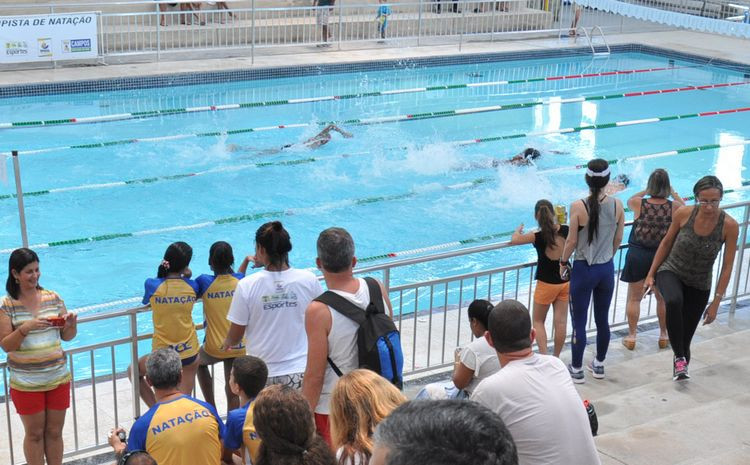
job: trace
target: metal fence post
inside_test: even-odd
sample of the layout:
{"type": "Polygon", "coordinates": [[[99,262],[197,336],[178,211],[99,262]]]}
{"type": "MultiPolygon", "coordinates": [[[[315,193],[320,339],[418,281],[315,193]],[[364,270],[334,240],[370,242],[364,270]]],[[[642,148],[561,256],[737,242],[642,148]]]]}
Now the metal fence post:
{"type": "Polygon", "coordinates": [[[420,46],[420,41],[422,33],[422,18],[423,0],[419,0],[418,7],[418,21],[417,28],[418,26],[417,37],[417,46],[420,46]]]}
{"type": "Polygon", "coordinates": [[[462,4],[462,0],[454,0],[460,7],[461,5],[461,27],[459,45],[459,52],[463,51],[462,50],[463,37],[466,24],[465,10],[468,5],[467,3],[462,4]]]}
{"type": "Polygon", "coordinates": [[[129,315],[131,343],[131,384],[133,408],[133,414],[134,418],[139,418],[141,413],[140,398],[140,376],[139,369],[138,342],[137,319],[137,309],[131,309],[129,315]]]}
{"type": "Polygon", "coordinates": [[[496,25],[496,19],[497,3],[493,2],[488,4],[492,12],[491,19],[491,29],[490,27],[491,42],[494,42],[494,38],[496,25]]]}
{"type": "Polygon", "coordinates": [[[337,41],[338,43],[337,48],[340,52],[341,48],[342,34],[342,8],[343,0],[338,1],[338,28],[337,41]]]}
{"type": "Polygon", "coordinates": [[[255,18],[256,14],[255,9],[255,0],[252,0],[251,7],[251,65],[255,64],[254,63],[254,53],[256,38],[255,18]]]}
{"type": "MultiPolygon", "coordinates": [[[[160,62],[161,42],[161,17],[162,15],[160,7],[160,3],[155,4],[156,12],[156,18],[157,24],[156,35],[157,57],[157,62],[160,62]]],[[[172,19],[172,17],[169,18],[172,19]]]]}
{"type": "Polygon", "coordinates": [[[740,281],[740,279],[744,257],[744,253],[747,236],[748,222],[750,219],[750,206],[745,205],[744,210],[742,226],[740,237],[739,248],[737,262],[735,265],[735,277],[732,288],[732,298],[730,306],[730,314],[734,314],[736,309],[737,297],[740,281]]]}
{"type": "Polygon", "coordinates": [[[12,155],[16,189],[16,193],[22,240],[23,247],[27,248],[29,244],[28,243],[27,231],[23,198],[23,192],[21,182],[20,167],[18,157],[18,151],[13,149],[12,155]]]}

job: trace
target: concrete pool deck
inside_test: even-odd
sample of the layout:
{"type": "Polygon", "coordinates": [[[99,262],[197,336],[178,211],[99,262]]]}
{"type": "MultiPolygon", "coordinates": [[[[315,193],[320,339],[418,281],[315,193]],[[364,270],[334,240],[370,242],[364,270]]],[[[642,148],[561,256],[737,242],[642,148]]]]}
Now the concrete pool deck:
{"type": "MultiPolygon", "coordinates": [[[[265,68],[359,62],[377,60],[399,60],[414,58],[480,53],[515,52],[589,46],[584,38],[564,38],[525,39],[472,42],[463,42],[460,53],[458,44],[446,45],[424,45],[417,47],[398,47],[390,48],[388,44],[373,48],[360,48],[367,45],[361,43],[345,44],[338,51],[335,46],[328,49],[321,49],[314,46],[300,46],[293,49],[283,48],[276,52],[271,49],[257,49],[253,65],[249,56],[215,59],[206,59],[116,64],[97,66],[69,66],[52,69],[12,70],[0,72],[0,86],[23,84],[60,82],[89,79],[99,79],[180,73],[265,68]]],[[[747,40],[688,31],[667,31],[610,35],[606,37],[608,44],[642,44],[708,57],[714,57],[750,65],[750,48],[747,40]]]]}

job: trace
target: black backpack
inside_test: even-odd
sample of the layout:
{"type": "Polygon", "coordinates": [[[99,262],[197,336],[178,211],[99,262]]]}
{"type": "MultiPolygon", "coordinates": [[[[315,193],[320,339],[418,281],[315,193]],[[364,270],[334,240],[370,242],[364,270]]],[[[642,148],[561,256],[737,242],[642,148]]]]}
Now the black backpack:
{"type": "MultiPolygon", "coordinates": [[[[358,357],[358,367],[374,371],[387,379],[399,389],[403,388],[403,356],[399,333],[393,321],[385,312],[382,293],[378,282],[372,278],[366,276],[365,280],[368,286],[371,301],[365,309],[360,308],[345,298],[329,290],[313,300],[326,304],[359,325],[357,335],[358,357]]],[[[327,360],[333,370],[339,377],[344,376],[341,371],[328,356],[327,360]]]]}

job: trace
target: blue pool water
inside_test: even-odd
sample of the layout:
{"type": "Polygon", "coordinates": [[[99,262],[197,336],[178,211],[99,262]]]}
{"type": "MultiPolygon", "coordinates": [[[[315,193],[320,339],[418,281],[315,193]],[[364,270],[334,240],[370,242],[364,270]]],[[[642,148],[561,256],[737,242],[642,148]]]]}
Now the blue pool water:
{"type": "MultiPolygon", "coordinates": [[[[203,224],[217,219],[273,211],[286,211],[282,219],[293,239],[292,265],[303,268],[314,265],[316,235],[331,224],[345,227],[355,236],[358,257],[368,257],[512,230],[521,222],[533,226],[532,206],[539,197],[566,204],[586,194],[581,171],[542,173],[547,169],[576,165],[594,157],[615,159],[708,144],[733,142],[750,137],[750,112],[509,140],[458,147],[450,142],[584,125],[746,107],[750,106],[750,85],[647,96],[546,105],[522,109],[374,125],[343,125],[354,137],[348,140],[336,135],[331,143],[315,151],[294,147],[271,156],[258,151],[303,141],[318,131],[310,127],[69,150],[20,156],[25,192],[214,170],[211,174],[143,184],[73,191],[25,198],[30,244],[190,225],[196,228],[40,249],[43,286],[58,291],[71,309],[141,295],[145,278],[153,276],[167,244],[182,239],[194,247],[193,274],[208,273],[207,256],[210,244],[219,239],[233,244],[237,261],[253,251],[253,231],[268,219],[212,225],[203,224]],[[491,158],[508,158],[529,146],[568,153],[544,156],[535,168],[477,167],[491,158]],[[249,167],[255,163],[301,160],[312,156],[322,159],[313,163],[249,167]],[[409,198],[368,202],[356,200],[409,193],[409,198]],[[485,177],[491,180],[473,187],[444,189],[485,177]],[[258,149],[228,153],[227,144],[250,146],[258,149]]],[[[742,81],[742,73],[679,61],[668,71],[393,95],[168,116],[103,123],[0,130],[0,153],[122,140],[333,120],[337,121],[527,102],[742,81]]],[[[667,66],[668,58],[625,52],[593,61],[589,56],[353,73],[111,92],[0,99],[0,122],[91,116],[161,109],[310,97],[667,66]]],[[[631,175],[632,187],[618,196],[623,200],[644,186],[649,173],[656,167],[667,168],[679,193],[688,195],[696,178],[713,172],[730,188],[740,187],[745,175],[745,145],[618,164],[613,171],[631,175]]],[[[492,254],[399,272],[392,278],[398,284],[518,262],[533,257],[529,248],[523,247],[492,254]]],[[[21,245],[15,199],[0,200],[0,249],[21,245]]],[[[121,323],[85,325],[72,347],[127,335],[125,319],[121,323]]],[[[14,193],[11,162],[5,161],[7,181],[0,184],[0,195],[14,193]]],[[[142,332],[151,328],[148,313],[138,320],[142,332]]],[[[744,199],[747,194],[740,192],[727,196],[729,201],[744,199]]],[[[118,354],[118,365],[127,364],[127,353],[118,354]]],[[[194,320],[201,321],[199,305],[194,320]]]]}

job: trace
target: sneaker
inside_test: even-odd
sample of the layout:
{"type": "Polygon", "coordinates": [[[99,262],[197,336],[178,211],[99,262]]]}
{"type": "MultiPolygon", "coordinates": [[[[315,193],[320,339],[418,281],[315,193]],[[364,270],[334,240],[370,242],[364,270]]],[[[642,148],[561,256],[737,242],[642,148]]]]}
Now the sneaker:
{"type": "Polygon", "coordinates": [[[604,379],[605,377],[604,367],[603,365],[597,366],[595,365],[593,359],[586,367],[592,374],[593,377],[597,379],[604,379]]]}
{"type": "Polygon", "coordinates": [[[684,357],[674,358],[673,376],[673,380],[677,381],[680,380],[685,380],[690,378],[688,371],[688,363],[684,357]]]}
{"type": "Polygon", "coordinates": [[[568,364],[568,370],[573,382],[577,384],[581,384],[585,383],[585,379],[583,370],[574,371],[572,365],[568,364]]]}

